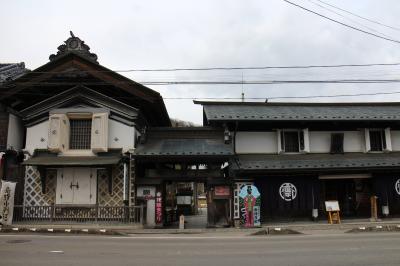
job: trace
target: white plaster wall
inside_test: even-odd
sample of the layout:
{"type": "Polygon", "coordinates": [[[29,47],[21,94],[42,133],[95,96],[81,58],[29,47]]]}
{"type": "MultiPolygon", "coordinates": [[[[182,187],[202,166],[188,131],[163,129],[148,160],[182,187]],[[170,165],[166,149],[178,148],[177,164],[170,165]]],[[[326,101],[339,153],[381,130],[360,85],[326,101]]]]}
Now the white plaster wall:
{"type": "Polygon", "coordinates": [[[47,149],[48,137],[48,129],[49,123],[50,122],[46,121],[39,124],[27,128],[25,149],[29,151],[32,155],[34,151],[36,149],[47,149]]]}
{"type": "MultiPolygon", "coordinates": [[[[322,132],[324,131],[309,131],[310,145],[310,153],[330,153],[331,137],[331,133],[341,133],[341,131],[329,132],[331,131],[322,132]]],[[[343,131],[344,135],[344,152],[364,152],[364,137],[362,131],[343,131]]]]}
{"type": "Polygon", "coordinates": [[[22,149],[23,148],[23,144],[24,128],[22,122],[20,118],[12,114],[9,114],[8,134],[7,137],[7,146],[8,148],[12,148],[16,150],[22,149]]]}
{"type": "Polygon", "coordinates": [[[395,151],[400,151],[400,130],[391,130],[391,134],[392,150],[395,151]]]}
{"type": "MultiPolygon", "coordinates": [[[[121,148],[125,151],[128,151],[130,149],[134,149],[135,128],[134,128],[113,120],[109,120],[109,124],[108,131],[109,134],[108,139],[108,148],[121,148]]],[[[46,121],[31,127],[27,128],[26,149],[32,154],[35,149],[47,149],[48,135],[48,129],[49,123],[46,121]],[[40,141],[43,137],[44,141],[40,141]]]]}
{"type": "Polygon", "coordinates": [[[277,153],[277,132],[236,132],[236,154],[242,154],[255,153],[272,154],[277,153]]]}
{"type": "Polygon", "coordinates": [[[111,148],[122,148],[124,152],[130,149],[134,149],[135,129],[134,127],[131,127],[121,123],[113,120],[109,120],[109,126],[108,147],[111,148]]]}

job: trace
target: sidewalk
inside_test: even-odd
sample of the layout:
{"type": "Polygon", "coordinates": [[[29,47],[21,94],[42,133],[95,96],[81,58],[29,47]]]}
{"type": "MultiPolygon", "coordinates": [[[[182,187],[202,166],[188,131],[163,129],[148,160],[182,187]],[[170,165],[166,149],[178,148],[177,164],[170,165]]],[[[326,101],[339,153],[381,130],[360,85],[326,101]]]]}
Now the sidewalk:
{"type": "Polygon", "coordinates": [[[400,232],[400,219],[387,219],[380,221],[372,222],[367,219],[358,219],[356,220],[345,220],[340,224],[329,225],[326,221],[311,222],[302,222],[272,223],[264,224],[260,227],[256,228],[192,228],[180,230],[180,229],[163,228],[151,229],[144,228],[140,225],[114,225],[92,224],[70,224],[66,225],[60,224],[17,224],[7,227],[0,227],[0,233],[19,232],[52,232],[61,233],[66,232],[70,233],[83,232],[96,234],[97,233],[102,234],[103,233],[112,234],[110,233],[130,235],[157,234],[233,234],[237,233],[243,235],[263,234],[262,232],[269,232],[282,233],[287,232],[307,234],[313,234],[314,232],[335,233],[343,233],[352,230],[358,230],[373,231],[374,228],[382,229],[389,228],[398,228],[400,232]]]}

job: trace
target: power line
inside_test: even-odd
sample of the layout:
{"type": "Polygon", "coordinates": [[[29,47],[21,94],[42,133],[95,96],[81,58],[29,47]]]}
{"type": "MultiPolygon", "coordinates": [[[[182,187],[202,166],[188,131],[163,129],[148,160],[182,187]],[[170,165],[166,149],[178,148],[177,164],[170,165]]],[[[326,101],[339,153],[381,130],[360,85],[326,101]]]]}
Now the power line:
{"type": "MultiPolygon", "coordinates": [[[[400,91],[395,91],[391,92],[383,92],[369,93],[347,94],[325,95],[320,95],[298,96],[287,96],[265,97],[247,97],[244,99],[251,100],[261,100],[269,99],[267,100],[286,99],[299,99],[322,98],[328,98],[347,97],[370,96],[387,95],[400,94],[400,91]]],[[[239,97],[196,97],[198,98],[192,97],[163,97],[163,99],[168,100],[196,100],[200,99],[207,100],[240,100],[243,98],[239,97]]]]}
{"type": "MultiPolygon", "coordinates": [[[[265,97],[247,97],[244,99],[251,100],[255,100],[266,99],[270,100],[279,99],[299,99],[322,98],[328,98],[347,97],[370,96],[387,95],[400,94],[400,91],[395,91],[391,92],[381,92],[369,93],[347,94],[324,95],[320,95],[298,96],[287,96],[265,97]]],[[[170,100],[194,100],[198,99],[209,100],[240,100],[243,98],[239,97],[196,97],[198,98],[190,97],[163,97],[163,99],[170,100]]]]}
{"type": "Polygon", "coordinates": [[[347,10],[343,9],[339,7],[328,3],[320,0],[317,0],[317,1],[334,8],[352,15],[354,16],[362,19],[379,25],[395,30],[400,31],[400,28],[399,28],[382,23],[378,21],[367,18],[354,13],[347,10]]]}
{"type": "Polygon", "coordinates": [[[336,23],[341,25],[352,29],[369,35],[382,39],[396,43],[399,43],[400,45],[400,41],[398,40],[393,39],[384,37],[385,36],[378,35],[373,33],[347,24],[331,18],[314,11],[306,8],[300,5],[287,0],[282,0],[292,5],[302,9],[306,11],[321,17],[336,23]]]}
{"type": "Polygon", "coordinates": [[[346,64],[324,65],[302,65],[280,66],[255,66],[233,67],[213,67],[191,68],[166,68],[144,69],[136,69],[114,70],[94,70],[88,71],[82,70],[60,71],[36,71],[28,72],[27,74],[31,73],[40,74],[55,74],[78,73],[106,73],[115,72],[119,73],[134,72],[165,72],[188,71],[215,71],[222,70],[220,71],[243,70],[254,70],[277,69],[298,69],[321,68],[331,68],[354,67],[363,67],[386,66],[396,66],[400,65],[400,62],[396,62],[394,63],[378,63],[356,64],[346,64]]]}
{"type": "MultiPolygon", "coordinates": [[[[263,97],[245,97],[246,100],[264,100],[269,99],[267,100],[284,99],[299,99],[322,98],[328,98],[349,97],[370,96],[389,95],[400,94],[400,91],[394,91],[390,92],[375,92],[367,93],[345,94],[321,95],[294,96],[277,96],[271,97],[267,96],[263,97]]],[[[164,100],[201,100],[199,99],[206,100],[241,100],[243,97],[163,97],[164,100]]],[[[46,96],[50,94],[35,92],[24,92],[19,94],[23,95],[46,96]]],[[[131,99],[132,97],[121,96],[123,97],[118,97],[118,99],[131,99]]]]}
{"type": "MultiPolygon", "coordinates": [[[[319,7],[335,14],[352,22],[369,30],[377,33],[388,38],[394,38],[392,37],[387,35],[377,30],[363,24],[355,20],[345,16],[342,14],[324,6],[320,4],[316,3],[311,0],[307,0],[311,3],[319,7]]],[[[321,2],[320,0],[319,2],[321,2]]]]}
{"type": "MultiPolygon", "coordinates": [[[[227,80],[220,80],[208,81],[204,80],[192,81],[143,81],[136,82],[144,85],[165,85],[163,86],[172,85],[243,85],[252,85],[287,84],[365,84],[372,83],[370,84],[379,83],[399,83],[400,79],[332,79],[330,80],[247,80],[249,81],[235,80],[231,81],[227,80]]],[[[109,85],[112,83],[106,82],[100,82],[94,81],[96,82],[18,82],[11,84],[3,86],[2,88],[12,88],[18,86],[30,86],[34,87],[41,86],[56,86],[60,85],[69,86],[76,86],[81,85],[94,86],[109,85]]],[[[131,84],[131,81],[117,81],[112,84],[131,84]]]]}

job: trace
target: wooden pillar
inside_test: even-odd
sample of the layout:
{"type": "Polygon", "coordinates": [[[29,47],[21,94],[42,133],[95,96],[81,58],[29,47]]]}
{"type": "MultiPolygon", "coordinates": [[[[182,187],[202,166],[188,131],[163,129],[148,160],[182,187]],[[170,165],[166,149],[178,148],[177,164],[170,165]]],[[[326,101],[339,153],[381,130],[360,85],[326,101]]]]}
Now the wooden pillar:
{"type": "Polygon", "coordinates": [[[373,197],[372,195],[370,199],[371,205],[371,221],[376,221],[378,220],[377,205],[377,196],[373,195],[373,197]]]}

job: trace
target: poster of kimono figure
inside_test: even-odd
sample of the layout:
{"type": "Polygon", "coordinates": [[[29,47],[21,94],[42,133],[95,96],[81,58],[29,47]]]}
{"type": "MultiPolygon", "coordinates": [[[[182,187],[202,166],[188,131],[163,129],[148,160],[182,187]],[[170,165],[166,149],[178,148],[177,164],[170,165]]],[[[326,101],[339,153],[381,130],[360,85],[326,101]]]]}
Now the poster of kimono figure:
{"type": "Polygon", "coordinates": [[[12,182],[1,181],[0,198],[0,224],[6,225],[10,225],[12,224],[14,205],[14,198],[16,183],[12,182]]]}
{"type": "Polygon", "coordinates": [[[244,185],[240,190],[239,196],[240,216],[240,222],[241,226],[248,227],[255,227],[261,225],[260,218],[260,214],[261,196],[256,186],[252,185],[244,185]]]}

